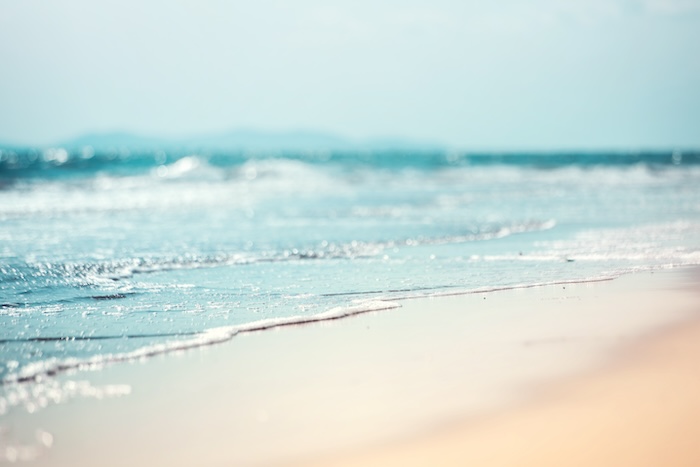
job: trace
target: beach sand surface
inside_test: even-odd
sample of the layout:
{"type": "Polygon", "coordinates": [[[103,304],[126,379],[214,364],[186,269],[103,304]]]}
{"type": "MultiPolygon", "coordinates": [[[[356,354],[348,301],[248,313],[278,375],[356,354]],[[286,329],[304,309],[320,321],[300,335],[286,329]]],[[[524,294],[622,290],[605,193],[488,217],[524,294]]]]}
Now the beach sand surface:
{"type": "Polygon", "coordinates": [[[51,448],[41,449],[30,465],[65,466],[104,465],[556,465],[699,465],[700,447],[700,298],[698,269],[685,268],[666,271],[644,272],[609,281],[555,285],[401,301],[401,308],[369,313],[345,319],[240,335],[226,343],[131,364],[114,365],[97,372],[82,372],[60,376],[61,381],[87,380],[92,386],[129,385],[132,394],[120,398],[77,399],[30,414],[14,409],[4,421],[7,436],[21,443],[38,431],[51,434],[51,448]]]}
{"type": "Polygon", "coordinates": [[[609,466],[613,467],[700,466],[700,323],[682,325],[627,349],[631,354],[598,372],[558,384],[529,403],[516,409],[503,411],[481,420],[469,419],[462,423],[448,426],[429,434],[378,448],[329,457],[297,465],[339,466],[425,466],[430,465],[453,466],[609,466]]]}

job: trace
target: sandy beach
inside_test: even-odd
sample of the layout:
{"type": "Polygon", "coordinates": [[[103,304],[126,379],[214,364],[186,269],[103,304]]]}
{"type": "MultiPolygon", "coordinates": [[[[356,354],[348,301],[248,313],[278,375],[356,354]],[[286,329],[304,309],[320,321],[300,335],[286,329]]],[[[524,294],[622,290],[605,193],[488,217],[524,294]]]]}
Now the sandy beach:
{"type": "Polygon", "coordinates": [[[632,274],[611,281],[572,283],[472,294],[400,301],[402,307],[334,321],[239,335],[227,343],[170,356],[59,377],[61,384],[82,381],[94,388],[129,387],[129,394],[121,397],[77,398],[30,414],[18,409],[3,420],[8,445],[31,454],[29,465],[518,465],[699,465],[700,450],[694,443],[700,430],[700,372],[700,299],[697,268],[632,274]],[[43,442],[29,450],[38,432],[43,442]]]}
{"type": "Polygon", "coordinates": [[[355,454],[327,458],[314,463],[299,465],[366,466],[423,466],[427,465],[532,466],[695,466],[700,465],[700,447],[697,442],[700,431],[700,350],[700,324],[696,320],[648,338],[629,348],[623,357],[606,366],[603,370],[558,384],[524,406],[479,420],[449,426],[424,436],[355,454]]]}

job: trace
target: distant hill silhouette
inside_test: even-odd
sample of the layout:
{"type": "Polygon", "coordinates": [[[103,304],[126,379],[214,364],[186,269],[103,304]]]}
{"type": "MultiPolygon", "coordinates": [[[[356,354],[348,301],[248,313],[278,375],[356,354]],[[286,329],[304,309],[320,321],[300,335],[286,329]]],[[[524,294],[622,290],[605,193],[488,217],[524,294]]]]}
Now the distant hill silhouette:
{"type": "MultiPolygon", "coordinates": [[[[268,131],[240,129],[231,131],[178,138],[161,138],[141,135],[125,132],[90,133],[55,144],[38,146],[36,148],[59,147],[71,150],[79,150],[86,147],[92,147],[95,151],[121,149],[150,151],[154,150],[203,151],[316,151],[329,150],[333,151],[356,150],[434,150],[441,149],[441,145],[421,143],[398,139],[378,138],[363,141],[353,140],[329,133],[314,131],[268,131]]],[[[15,149],[29,148],[29,146],[0,144],[0,147],[15,149]]]]}

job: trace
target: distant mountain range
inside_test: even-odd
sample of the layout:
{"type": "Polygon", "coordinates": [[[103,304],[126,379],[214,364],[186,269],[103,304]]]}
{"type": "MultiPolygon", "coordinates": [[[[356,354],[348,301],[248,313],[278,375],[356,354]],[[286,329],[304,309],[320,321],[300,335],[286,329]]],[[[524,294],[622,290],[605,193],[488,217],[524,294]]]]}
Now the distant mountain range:
{"type": "MultiPolygon", "coordinates": [[[[118,149],[141,150],[164,150],[193,151],[197,150],[220,151],[318,151],[329,150],[333,151],[354,150],[409,150],[425,151],[443,149],[439,144],[420,143],[398,139],[378,138],[362,141],[352,140],[328,133],[309,131],[280,131],[236,130],[227,132],[179,138],[162,138],[138,135],[126,132],[111,132],[86,134],[76,138],[50,145],[35,146],[39,149],[60,147],[69,150],[79,150],[86,147],[90,147],[97,151],[118,149]]],[[[32,146],[12,145],[4,145],[0,142],[0,148],[17,149],[26,149],[32,146]]]]}

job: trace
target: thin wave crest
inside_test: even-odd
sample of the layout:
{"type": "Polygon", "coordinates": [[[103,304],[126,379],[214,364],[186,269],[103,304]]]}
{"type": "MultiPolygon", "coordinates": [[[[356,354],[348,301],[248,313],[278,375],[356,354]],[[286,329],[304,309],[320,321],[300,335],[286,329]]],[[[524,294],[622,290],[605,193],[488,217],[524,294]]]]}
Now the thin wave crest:
{"type": "MultiPolygon", "coordinates": [[[[208,150],[200,148],[196,150],[199,158],[220,167],[238,167],[248,161],[281,160],[300,161],[307,164],[342,164],[348,166],[370,166],[381,168],[401,169],[405,168],[436,169],[448,167],[492,166],[496,165],[541,168],[553,168],[569,166],[626,166],[638,164],[653,166],[681,166],[696,165],[700,163],[700,153],[696,150],[679,150],[636,152],[630,151],[562,152],[533,153],[529,152],[515,152],[505,153],[485,152],[481,153],[440,149],[425,150],[357,149],[313,151],[295,150],[274,150],[248,151],[240,149],[208,150]]],[[[129,173],[142,173],[159,167],[184,168],[173,165],[191,156],[193,148],[182,147],[165,150],[157,145],[150,149],[139,149],[127,147],[95,148],[88,146],[77,147],[23,148],[0,148],[0,178],[90,176],[105,170],[129,173]]]]}
{"type": "Polygon", "coordinates": [[[554,219],[546,221],[532,221],[475,229],[466,234],[440,237],[418,237],[398,240],[374,242],[353,241],[345,243],[323,242],[319,245],[307,248],[294,248],[276,252],[258,253],[224,253],[213,255],[203,255],[191,254],[173,257],[143,257],[94,263],[90,262],[32,263],[25,266],[18,265],[0,267],[0,283],[26,281],[28,275],[39,279],[65,281],[77,286],[105,286],[141,274],[180,269],[193,269],[226,266],[242,266],[256,263],[271,262],[367,258],[377,256],[388,250],[396,248],[454,244],[499,239],[522,233],[550,230],[556,226],[554,219]]]}

